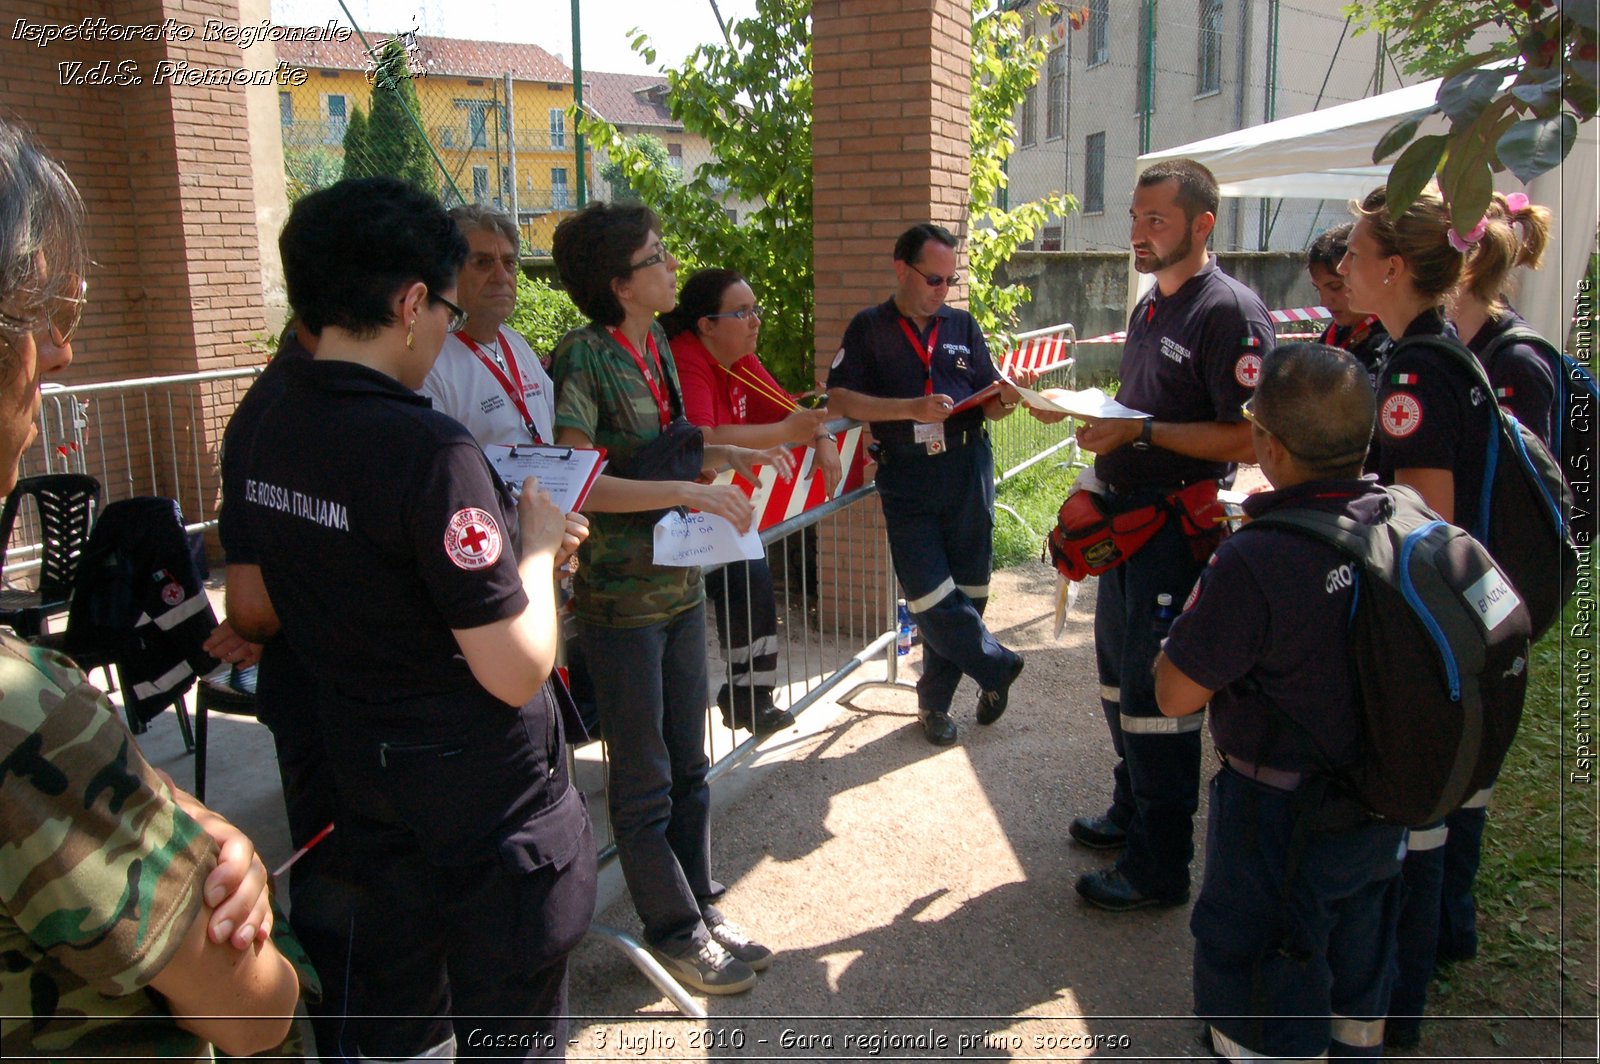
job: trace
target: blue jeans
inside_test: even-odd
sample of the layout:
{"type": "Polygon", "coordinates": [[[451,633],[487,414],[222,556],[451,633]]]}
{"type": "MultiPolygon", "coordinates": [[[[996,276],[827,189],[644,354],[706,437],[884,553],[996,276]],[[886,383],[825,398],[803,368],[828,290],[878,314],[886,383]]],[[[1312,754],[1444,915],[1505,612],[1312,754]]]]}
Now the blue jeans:
{"type": "Polygon", "coordinates": [[[1344,1057],[1381,1057],[1382,1023],[1398,908],[1400,827],[1374,824],[1336,834],[1311,830],[1295,863],[1294,881],[1284,890],[1297,811],[1294,794],[1263,785],[1224,768],[1212,779],[1204,881],[1192,914],[1195,1010],[1220,1034],[1247,1049],[1270,1057],[1309,1058],[1325,1052],[1344,1057]]]}
{"type": "Polygon", "coordinates": [[[649,945],[677,954],[708,938],[699,907],[725,891],[710,875],[710,810],[709,765],[704,743],[708,700],[704,603],[662,622],[637,628],[615,628],[582,622],[579,636],[591,670],[609,761],[609,809],[620,863],[649,945]]]}
{"type": "MultiPolygon", "coordinates": [[[[1180,897],[1189,887],[1189,867],[1193,854],[1193,816],[1198,807],[1202,714],[1181,718],[1165,718],[1157,708],[1152,670],[1163,635],[1152,627],[1157,595],[1170,594],[1175,607],[1182,607],[1202,568],[1176,522],[1171,520],[1125,564],[1099,576],[1095,620],[1095,640],[1103,709],[1118,762],[1114,770],[1114,790],[1108,818],[1126,831],[1129,841],[1116,867],[1136,889],[1147,896],[1169,899],[1180,897]]],[[[1119,497],[1114,505],[1131,509],[1160,499],[1159,494],[1119,497]]]]}

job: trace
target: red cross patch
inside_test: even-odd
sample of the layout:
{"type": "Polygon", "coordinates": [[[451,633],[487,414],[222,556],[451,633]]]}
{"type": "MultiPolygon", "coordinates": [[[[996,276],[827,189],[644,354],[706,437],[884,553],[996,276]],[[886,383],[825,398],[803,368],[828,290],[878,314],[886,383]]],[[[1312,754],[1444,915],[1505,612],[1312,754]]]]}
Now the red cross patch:
{"type": "Polygon", "coordinates": [[[496,520],[489,513],[477,508],[464,508],[452,516],[444,536],[444,547],[449,558],[458,567],[465,570],[483,569],[494,564],[500,556],[502,548],[502,536],[496,520]]]}
{"type": "Polygon", "coordinates": [[[1395,438],[1404,438],[1414,433],[1420,426],[1423,415],[1423,410],[1418,400],[1410,394],[1397,392],[1391,395],[1383,404],[1379,414],[1379,423],[1385,434],[1395,438]]]}
{"type": "Polygon", "coordinates": [[[1237,382],[1244,386],[1254,388],[1258,383],[1262,365],[1262,360],[1260,356],[1255,354],[1245,354],[1236,361],[1235,370],[1235,377],[1237,382]]]}

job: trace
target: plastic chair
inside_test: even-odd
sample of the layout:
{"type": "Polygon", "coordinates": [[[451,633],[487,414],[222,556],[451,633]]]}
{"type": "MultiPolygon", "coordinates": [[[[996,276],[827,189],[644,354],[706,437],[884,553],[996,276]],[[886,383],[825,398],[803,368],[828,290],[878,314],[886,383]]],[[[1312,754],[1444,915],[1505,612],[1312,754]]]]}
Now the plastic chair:
{"type": "Polygon", "coordinates": [[[213,711],[252,718],[256,718],[256,666],[239,667],[225,666],[202,677],[196,689],[196,711],[194,725],[195,781],[194,795],[203,802],[205,798],[207,757],[208,715],[213,711]]]}
{"type": "Polygon", "coordinates": [[[42,633],[45,617],[67,609],[80,561],[100,504],[101,484],[94,477],[84,474],[62,473],[22,478],[8,496],[0,513],[0,566],[3,562],[23,498],[33,497],[38,508],[42,553],[38,585],[36,590],[0,589],[0,624],[9,624],[21,637],[31,639],[42,633]]]}

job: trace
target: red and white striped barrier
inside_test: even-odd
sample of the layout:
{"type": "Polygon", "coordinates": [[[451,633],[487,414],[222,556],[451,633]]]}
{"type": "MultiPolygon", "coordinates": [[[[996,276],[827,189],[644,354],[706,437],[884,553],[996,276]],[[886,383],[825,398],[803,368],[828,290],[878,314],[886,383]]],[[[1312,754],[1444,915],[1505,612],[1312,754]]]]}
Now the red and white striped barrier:
{"type": "MultiPolygon", "coordinates": [[[[771,467],[758,467],[759,484],[752,486],[740,476],[733,481],[750,497],[759,517],[757,529],[765,530],[827,501],[829,497],[815,463],[815,452],[809,447],[798,452],[801,464],[793,480],[784,483],[771,467]]],[[[841,495],[864,484],[864,471],[869,459],[863,440],[864,426],[856,425],[841,435],[835,445],[839,448],[842,479],[834,495],[841,495]]]]}
{"type": "Polygon", "coordinates": [[[1070,359],[1071,341],[1064,331],[1022,339],[1018,346],[1006,354],[1000,366],[1002,374],[1008,377],[1016,370],[1044,371],[1065,365],[1070,359]]]}

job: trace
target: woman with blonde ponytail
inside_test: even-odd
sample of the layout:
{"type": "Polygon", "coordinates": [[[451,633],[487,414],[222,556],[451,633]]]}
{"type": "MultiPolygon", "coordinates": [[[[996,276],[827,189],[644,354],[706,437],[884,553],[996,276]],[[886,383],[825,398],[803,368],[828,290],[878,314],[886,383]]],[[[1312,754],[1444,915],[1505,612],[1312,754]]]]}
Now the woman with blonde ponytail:
{"type": "Polygon", "coordinates": [[[1522,336],[1533,329],[1505,300],[1513,268],[1540,269],[1549,234],[1551,211],[1531,204],[1525,194],[1495,194],[1485,218],[1482,236],[1469,248],[1462,280],[1450,304],[1451,317],[1460,335],[1483,364],[1501,404],[1551,447],[1558,372],[1553,355],[1556,347],[1541,337],[1522,336]],[[1505,336],[1514,329],[1518,335],[1505,336]]]}

